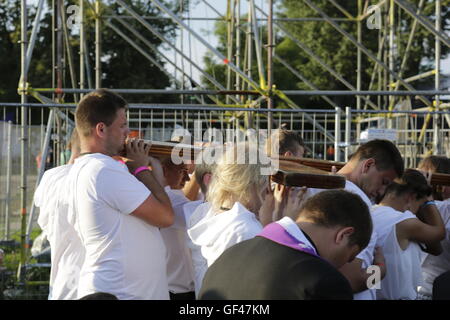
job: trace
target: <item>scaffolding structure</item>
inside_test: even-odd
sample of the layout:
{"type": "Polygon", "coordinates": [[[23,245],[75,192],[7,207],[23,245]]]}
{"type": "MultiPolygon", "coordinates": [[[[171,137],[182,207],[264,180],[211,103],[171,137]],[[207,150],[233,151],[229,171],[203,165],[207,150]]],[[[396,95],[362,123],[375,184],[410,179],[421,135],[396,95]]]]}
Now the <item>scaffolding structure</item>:
{"type": "MultiPolygon", "coordinates": [[[[69,39],[74,36],[67,28],[67,18],[63,0],[53,0],[53,38],[51,48],[53,55],[53,82],[49,88],[34,88],[28,80],[28,71],[40,25],[45,1],[39,0],[30,38],[27,33],[27,0],[21,0],[21,75],[18,88],[21,104],[0,103],[0,106],[20,107],[21,125],[20,201],[21,205],[21,267],[26,264],[34,213],[34,208],[28,211],[31,202],[27,194],[28,185],[29,131],[29,108],[49,108],[50,112],[42,142],[42,159],[46,159],[53,131],[59,136],[73,128],[71,112],[74,104],[64,104],[63,95],[72,95],[75,104],[83,94],[102,87],[102,41],[101,26],[107,26],[154,65],[161,69],[174,83],[173,89],[133,89],[113,88],[117,93],[140,94],[169,94],[181,96],[181,105],[136,105],[129,108],[130,123],[135,123],[139,131],[145,118],[150,118],[152,127],[174,118],[176,125],[178,115],[187,129],[194,112],[207,113],[209,123],[218,123],[220,127],[266,128],[270,131],[284,122],[290,123],[292,128],[306,132],[304,125],[308,124],[311,135],[306,138],[312,156],[316,156],[316,149],[324,150],[321,156],[325,157],[327,144],[334,146],[334,160],[346,160],[353,145],[358,145],[361,132],[373,121],[383,122],[386,128],[400,128],[399,122],[403,123],[404,146],[400,150],[412,159],[408,164],[414,164],[418,157],[427,153],[442,154],[444,140],[449,136],[450,118],[441,96],[450,95],[449,91],[441,90],[441,45],[450,47],[450,38],[441,28],[442,0],[435,0],[435,21],[421,13],[427,1],[420,0],[417,8],[406,0],[381,0],[369,8],[370,0],[356,0],[358,9],[357,15],[350,14],[335,0],[329,0],[341,17],[331,17],[311,0],[301,0],[317,14],[313,17],[277,18],[274,14],[274,0],[266,0],[264,6],[256,4],[257,0],[227,0],[226,13],[217,11],[217,0],[197,0],[196,5],[205,7],[213,16],[195,17],[171,10],[160,0],[150,0],[151,4],[160,10],[160,17],[144,17],[123,0],[114,0],[124,10],[122,15],[113,14],[102,7],[102,0],[79,0],[78,7],[80,15],[78,72],[75,65],[69,39]],[[329,24],[353,44],[357,52],[356,84],[352,84],[286,28],[286,23],[304,23],[318,21],[329,24]],[[296,46],[346,87],[348,91],[333,91],[321,90],[274,51],[275,34],[289,38],[296,46]],[[403,75],[413,39],[418,28],[423,28],[435,37],[435,68],[429,72],[405,79],[403,75]],[[227,25],[227,52],[225,56],[191,26],[190,21],[224,21],[227,25]],[[226,65],[226,85],[222,84],[202,68],[189,52],[196,45],[201,45],[218,61],[226,65]],[[396,53],[395,16],[400,10],[412,17],[408,44],[399,69],[394,62],[396,53]],[[280,63],[311,90],[283,90],[275,87],[273,61],[280,63]],[[374,53],[363,45],[363,25],[378,11],[382,27],[378,34],[378,50],[374,53]],[[160,33],[148,22],[152,19],[168,19],[178,25],[180,41],[173,42],[160,33]],[[320,96],[328,110],[304,110],[289,97],[300,95],[320,96]],[[86,33],[88,11],[95,20],[95,66],[89,66],[86,33]],[[142,25],[148,33],[160,39],[175,54],[174,58],[148,41],[148,35],[138,31],[129,23],[130,19],[142,25]],[[419,110],[404,109],[399,113],[393,109],[399,102],[398,97],[420,100],[424,107],[419,110]],[[368,88],[362,88],[362,58],[370,60],[375,68],[368,88]],[[435,90],[418,90],[412,85],[415,80],[431,76],[435,78],[435,90]],[[337,105],[330,97],[340,95],[354,96],[356,109],[337,105]],[[63,70],[68,65],[72,88],[63,88],[63,70]],[[350,34],[341,27],[342,22],[357,24],[357,34],[350,34]],[[197,103],[185,103],[184,95],[194,96],[197,103]],[[42,102],[40,106],[27,101],[32,96],[42,102]],[[194,77],[192,69],[204,78],[207,84],[194,77]],[[267,31],[267,43],[262,43],[262,29],[267,31]],[[415,114],[424,117],[420,122],[408,117],[415,114]],[[274,98],[283,103],[284,109],[277,109],[274,98]],[[246,7],[247,19],[242,21],[242,9],[246,7]],[[154,59],[154,55],[161,58],[169,68],[154,59]],[[257,69],[258,79],[252,77],[253,67],[257,69]],[[242,39],[246,39],[244,52],[241,47],[242,39]],[[408,129],[411,121],[416,121],[413,129],[408,129]],[[205,98],[209,98],[214,104],[205,103],[205,98]],[[341,121],[345,129],[341,131],[341,121]]],[[[46,168],[43,160],[36,179],[36,185],[46,168]]],[[[56,155],[63,145],[58,143],[56,155]]]]}

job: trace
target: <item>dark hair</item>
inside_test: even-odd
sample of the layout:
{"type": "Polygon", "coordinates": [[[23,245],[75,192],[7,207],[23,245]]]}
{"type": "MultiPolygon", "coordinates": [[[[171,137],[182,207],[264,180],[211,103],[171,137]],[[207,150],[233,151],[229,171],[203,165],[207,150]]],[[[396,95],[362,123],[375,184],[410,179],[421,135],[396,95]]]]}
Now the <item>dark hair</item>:
{"type": "Polygon", "coordinates": [[[127,105],[126,101],[120,96],[106,89],[98,89],[86,95],[78,104],[75,115],[76,125],[79,134],[86,137],[90,135],[91,131],[97,124],[102,122],[109,126],[114,122],[118,110],[124,108],[126,109],[127,105]]]}
{"type": "Polygon", "coordinates": [[[340,226],[345,227],[353,227],[355,230],[349,239],[351,244],[357,244],[362,251],[369,243],[372,232],[372,221],[367,204],[356,194],[343,190],[327,190],[319,193],[305,201],[300,211],[299,217],[304,217],[321,226],[328,227],[340,226]]]}
{"type": "Polygon", "coordinates": [[[101,292],[95,292],[97,293],[90,294],[83,297],[78,300],[120,300],[114,295],[109,293],[101,292]]]}
{"type": "Polygon", "coordinates": [[[398,177],[402,176],[404,169],[404,164],[403,159],[399,151],[395,145],[391,141],[385,140],[377,140],[372,140],[360,146],[354,154],[352,155],[351,160],[361,161],[372,158],[375,160],[375,165],[378,170],[387,170],[394,169],[398,177]]]}
{"type": "MultiPolygon", "coordinates": [[[[439,156],[433,155],[425,158],[419,163],[418,169],[428,171],[439,173],[450,174],[450,159],[444,156],[439,156]]],[[[436,200],[443,200],[442,191],[442,186],[432,186],[433,192],[433,198],[436,200]]]]}
{"type": "Polygon", "coordinates": [[[304,147],[304,143],[303,139],[300,134],[294,131],[281,128],[273,131],[270,138],[270,143],[267,139],[266,149],[267,155],[275,155],[278,150],[278,155],[281,155],[288,151],[295,153],[296,149],[300,146],[300,147],[304,147]]]}
{"type": "Polygon", "coordinates": [[[396,179],[387,187],[385,195],[393,193],[397,196],[400,196],[405,194],[410,193],[416,194],[416,199],[418,199],[431,195],[433,189],[429,185],[424,175],[420,172],[414,169],[406,169],[404,173],[401,178],[396,179]]]}
{"type": "Polygon", "coordinates": [[[425,158],[420,162],[418,168],[422,170],[431,170],[432,172],[448,174],[450,173],[450,159],[444,156],[439,156],[433,155],[425,158]]]}

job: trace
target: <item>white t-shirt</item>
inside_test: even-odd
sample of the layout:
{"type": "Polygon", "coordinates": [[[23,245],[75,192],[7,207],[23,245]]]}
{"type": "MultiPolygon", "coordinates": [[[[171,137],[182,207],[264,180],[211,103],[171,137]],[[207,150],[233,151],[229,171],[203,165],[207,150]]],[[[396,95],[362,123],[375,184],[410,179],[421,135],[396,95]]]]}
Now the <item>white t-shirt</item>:
{"type": "Polygon", "coordinates": [[[187,234],[186,221],[183,208],[185,204],[192,202],[188,199],[187,199],[181,190],[172,190],[168,185],[165,189],[170,199],[175,215],[175,223],[171,226],[167,228],[161,228],[160,231],[167,249],[167,271],[169,291],[173,293],[179,293],[194,292],[194,273],[190,251],[187,244],[187,234]]]}
{"type": "Polygon", "coordinates": [[[51,247],[51,266],[49,296],[49,300],[71,300],[77,298],[77,290],[79,278],[79,273],[84,260],[85,251],[80,239],[73,226],[69,223],[68,216],[68,209],[66,195],[63,191],[67,176],[72,165],[64,165],[49,170],[45,172],[39,185],[34,195],[34,201],[36,206],[40,208],[38,223],[44,234],[46,235],[51,247]]]}
{"type": "Polygon", "coordinates": [[[75,226],[86,249],[86,258],[81,270],[78,291],[78,298],[97,292],[104,292],[112,294],[121,299],[169,299],[166,269],[166,250],[158,228],[130,214],[150,196],[150,191],[130,173],[125,165],[105,155],[97,153],[78,158],[69,173],[69,213],[74,215],[75,226]]]}
{"type": "Polygon", "coordinates": [[[212,265],[217,258],[227,249],[232,246],[245,240],[251,239],[261,232],[262,226],[253,213],[249,211],[237,201],[230,210],[215,214],[208,203],[201,205],[191,217],[192,227],[188,229],[188,234],[192,242],[190,243],[195,273],[195,291],[198,296],[203,279],[208,267],[212,265]]]}
{"type": "Polygon", "coordinates": [[[443,221],[446,231],[446,236],[441,242],[442,249],[442,253],[438,256],[436,256],[429,254],[426,255],[422,264],[422,268],[423,282],[421,286],[418,291],[422,294],[431,297],[432,293],[432,289],[435,278],[445,272],[450,270],[450,199],[447,199],[443,201],[435,201],[437,207],[439,211],[443,221]]]}
{"type": "Polygon", "coordinates": [[[421,250],[418,244],[410,241],[407,248],[404,250],[400,247],[396,232],[396,225],[401,222],[408,219],[417,219],[417,217],[409,211],[400,212],[390,207],[377,205],[372,207],[372,215],[375,229],[379,235],[377,245],[382,247],[386,263],[386,275],[381,282],[380,290],[376,290],[378,299],[399,300],[415,300],[417,297],[417,287],[422,283],[421,268],[421,250]]]}
{"type": "MultiPolygon", "coordinates": [[[[362,261],[362,268],[367,268],[373,264],[374,252],[376,244],[377,239],[377,235],[375,230],[373,230],[370,239],[369,243],[366,248],[359,253],[356,257],[362,261]]],[[[366,204],[370,210],[372,204],[370,200],[367,196],[357,185],[350,181],[346,179],[346,184],[344,190],[357,194],[366,204]]],[[[376,294],[375,289],[370,289],[354,294],[354,300],[376,300],[376,294]]],[[[306,199],[320,192],[328,190],[326,189],[319,189],[311,188],[307,190],[306,199]]]]}

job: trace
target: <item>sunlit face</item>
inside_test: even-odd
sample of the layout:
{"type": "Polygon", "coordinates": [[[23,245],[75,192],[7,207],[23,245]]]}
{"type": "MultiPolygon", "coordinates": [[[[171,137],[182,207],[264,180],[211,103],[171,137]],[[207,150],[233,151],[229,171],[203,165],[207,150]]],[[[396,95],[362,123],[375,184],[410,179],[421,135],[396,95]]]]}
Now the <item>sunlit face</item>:
{"type": "Polygon", "coordinates": [[[105,127],[106,137],[106,149],[110,155],[116,155],[121,154],[124,149],[125,145],[125,141],[130,131],[128,125],[125,108],[122,108],[117,111],[115,119],[111,125],[105,127]]]}
{"type": "Polygon", "coordinates": [[[383,197],[387,188],[397,176],[397,175],[394,169],[384,170],[378,170],[375,164],[373,164],[362,174],[360,182],[360,187],[369,198],[377,204],[383,197]]]}
{"type": "Polygon", "coordinates": [[[253,213],[258,213],[266,196],[266,192],[269,185],[269,184],[268,180],[266,180],[263,185],[257,186],[258,187],[252,189],[254,194],[251,200],[251,202],[250,207],[251,205],[250,211],[255,212],[253,213]]]}
{"type": "Polygon", "coordinates": [[[180,189],[182,189],[187,181],[189,181],[188,168],[185,164],[181,164],[179,165],[165,165],[163,169],[164,169],[164,175],[167,183],[170,187],[170,188],[175,190],[180,189]]]}

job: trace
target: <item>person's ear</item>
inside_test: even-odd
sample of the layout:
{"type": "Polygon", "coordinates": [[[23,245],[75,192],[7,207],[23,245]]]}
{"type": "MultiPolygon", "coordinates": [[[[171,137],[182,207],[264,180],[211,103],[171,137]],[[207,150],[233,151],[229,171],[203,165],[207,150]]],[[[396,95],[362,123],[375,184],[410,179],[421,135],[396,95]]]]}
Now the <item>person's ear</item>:
{"type": "Polygon", "coordinates": [[[95,131],[96,135],[100,137],[104,137],[105,135],[106,127],[105,123],[101,122],[99,122],[95,127],[95,131]]]}
{"type": "Polygon", "coordinates": [[[340,229],[339,229],[337,233],[336,234],[335,241],[338,245],[344,242],[346,245],[348,242],[348,240],[350,236],[354,233],[354,227],[345,227],[340,229]]]}
{"type": "Polygon", "coordinates": [[[205,173],[202,178],[203,182],[204,185],[207,186],[209,185],[211,181],[212,175],[211,173],[205,173]]]}
{"type": "Polygon", "coordinates": [[[362,166],[362,173],[367,173],[370,169],[372,167],[375,165],[375,159],[371,158],[364,160],[362,166]]]}
{"type": "Polygon", "coordinates": [[[290,157],[294,156],[292,152],[291,151],[287,151],[282,155],[285,156],[290,157]]]}

